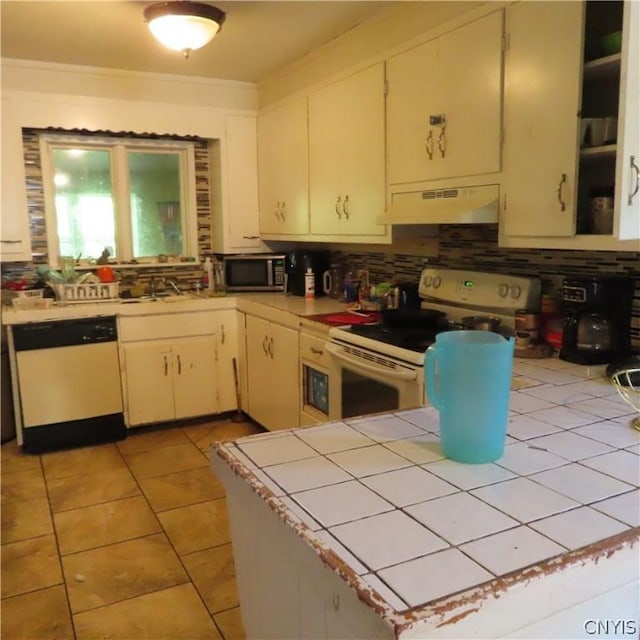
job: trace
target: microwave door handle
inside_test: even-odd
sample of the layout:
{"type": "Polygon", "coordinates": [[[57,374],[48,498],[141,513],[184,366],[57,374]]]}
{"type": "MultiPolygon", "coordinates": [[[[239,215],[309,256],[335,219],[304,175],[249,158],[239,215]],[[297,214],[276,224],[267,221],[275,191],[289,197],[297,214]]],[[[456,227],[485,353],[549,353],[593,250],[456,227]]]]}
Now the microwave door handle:
{"type": "Polygon", "coordinates": [[[274,283],[273,280],[273,262],[271,259],[267,260],[267,286],[272,287],[274,283]]]}
{"type": "Polygon", "coordinates": [[[383,374],[389,378],[399,380],[415,380],[417,376],[415,371],[392,371],[352,360],[352,359],[345,355],[340,348],[331,343],[326,343],[325,346],[327,350],[330,354],[338,359],[362,370],[377,374],[383,374]]]}

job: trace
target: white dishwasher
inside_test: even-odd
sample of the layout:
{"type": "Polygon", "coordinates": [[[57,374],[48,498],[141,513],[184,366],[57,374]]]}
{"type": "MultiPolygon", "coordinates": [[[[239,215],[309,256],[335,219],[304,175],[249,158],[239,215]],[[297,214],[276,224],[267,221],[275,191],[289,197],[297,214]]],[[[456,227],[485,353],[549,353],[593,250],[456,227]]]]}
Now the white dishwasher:
{"type": "Polygon", "coordinates": [[[127,435],[124,420],[115,317],[95,318],[32,323],[11,327],[17,374],[17,389],[19,400],[18,440],[26,450],[35,452],[122,439],[127,435]]]}

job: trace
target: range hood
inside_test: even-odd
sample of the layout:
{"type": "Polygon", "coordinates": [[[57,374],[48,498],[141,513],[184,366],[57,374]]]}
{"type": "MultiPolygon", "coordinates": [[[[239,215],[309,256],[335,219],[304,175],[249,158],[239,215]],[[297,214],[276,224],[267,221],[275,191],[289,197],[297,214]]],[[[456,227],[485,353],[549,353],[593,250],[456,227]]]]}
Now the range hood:
{"type": "Polygon", "coordinates": [[[499,184],[465,187],[453,187],[440,189],[411,191],[392,191],[390,205],[386,213],[378,219],[378,223],[395,225],[408,224],[455,224],[498,223],[499,184]]]}

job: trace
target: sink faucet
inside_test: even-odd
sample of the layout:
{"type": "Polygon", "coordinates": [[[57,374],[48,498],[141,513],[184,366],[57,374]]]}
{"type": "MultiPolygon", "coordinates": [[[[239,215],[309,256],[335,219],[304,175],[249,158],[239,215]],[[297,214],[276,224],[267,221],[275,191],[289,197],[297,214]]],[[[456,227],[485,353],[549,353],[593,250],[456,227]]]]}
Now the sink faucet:
{"type": "Polygon", "coordinates": [[[174,280],[170,279],[165,279],[164,281],[166,285],[167,285],[178,295],[182,295],[183,293],[181,289],[179,287],[174,280]]]}

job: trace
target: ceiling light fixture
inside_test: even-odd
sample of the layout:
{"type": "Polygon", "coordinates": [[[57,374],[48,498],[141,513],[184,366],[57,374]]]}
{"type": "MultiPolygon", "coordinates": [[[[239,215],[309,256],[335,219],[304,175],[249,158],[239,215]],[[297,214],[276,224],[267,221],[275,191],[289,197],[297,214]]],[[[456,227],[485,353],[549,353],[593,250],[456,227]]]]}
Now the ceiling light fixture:
{"type": "Polygon", "coordinates": [[[225,19],[225,13],[217,8],[207,4],[185,0],[178,0],[151,5],[144,9],[143,16],[155,38],[162,44],[170,49],[182,52],[187,59],[191,51],[202,47],[212,40],[221,27],[225,19]]]}

